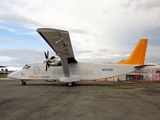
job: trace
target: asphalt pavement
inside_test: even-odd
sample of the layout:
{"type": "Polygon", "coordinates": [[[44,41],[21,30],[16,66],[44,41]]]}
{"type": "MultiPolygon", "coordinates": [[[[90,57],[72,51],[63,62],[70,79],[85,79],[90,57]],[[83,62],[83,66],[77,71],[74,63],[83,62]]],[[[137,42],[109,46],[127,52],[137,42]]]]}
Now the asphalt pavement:
{"type": "Polygon", "coordinates": [[[147,83],[125,82],[79,82],[73,87],[67,87],[64,83],[58,82],[32,81],[28,81],[26,86],[22,86],[20,81],[7,79],[0,79],[0,120],[160,120],[160,83],[147,83]],[[130,89],[124,89],[118,86],[127,86],[132,88],[130,89]]]}

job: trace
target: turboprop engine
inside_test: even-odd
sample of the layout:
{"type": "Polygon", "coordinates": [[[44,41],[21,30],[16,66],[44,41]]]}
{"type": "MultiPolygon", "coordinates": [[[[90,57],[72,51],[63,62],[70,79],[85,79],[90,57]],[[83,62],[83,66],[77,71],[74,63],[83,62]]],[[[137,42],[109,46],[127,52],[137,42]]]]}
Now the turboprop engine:
{"type": "Polygon", "coordinates": [[[50,69],[50,66],[61,66],[61,62],[60,58],[57,57],[57,58],[54,56],[53,55],[50,59],[49,56],[49,51],[45,52],[44,52],[46,60],[44,60],[44,63],[46,63],[46,72],[49,67],[50,69]]]}

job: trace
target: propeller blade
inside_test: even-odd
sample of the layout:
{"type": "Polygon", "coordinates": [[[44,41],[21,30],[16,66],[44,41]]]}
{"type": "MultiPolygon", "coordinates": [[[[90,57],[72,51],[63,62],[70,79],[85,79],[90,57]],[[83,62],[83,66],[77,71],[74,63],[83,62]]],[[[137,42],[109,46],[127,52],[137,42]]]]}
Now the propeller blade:
{"type": "Polygon", "coordinates": [[[46,52],[44,52],[46,60],[47,58],[48,60],[46,52]]]}
{"type": "Polygon", "coordinates": [[[49,51],[47,51],[47,60],[49,57],[49,51]]]}
{"type": "Polygon", "coordinates": [[[48,61],[47,64],[48,68],[50,68],[50,65],[48,61]]]}
{"type": "Polygon", "coordinates": [[[49,51],[45,52],[44,52],[46,60],[44,63],[46,62],[46,72],[49,67],[50,69],[50,63],[49,65],[50,61],[48,58],[49,58],[49,51]]]}
{"type": "Polygon", "coordinates": [[[47,68],[47,62],[46,65],[46,72],[47,70],[48,66],[47,68]]]}
{"type": "Polygon", "coordinates": [[[47,71],[49,67],[50,69],[50,65],[48,61],[46,64],[46,71],[47,71]]]}
{"type": "Polygon", "coordinates": [[[45,52],[44,51],[45,57],[47,60],[49,56],[49,51],[45,52]]]}

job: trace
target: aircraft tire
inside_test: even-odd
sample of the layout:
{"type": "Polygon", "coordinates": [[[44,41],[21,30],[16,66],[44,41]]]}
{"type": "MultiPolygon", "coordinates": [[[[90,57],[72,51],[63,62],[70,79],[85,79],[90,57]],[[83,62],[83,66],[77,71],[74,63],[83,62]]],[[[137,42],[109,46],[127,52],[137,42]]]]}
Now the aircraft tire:
{"type": "Polygon", "coordinates": [[[68,83],[67,82],[67,86],[71,87],[73,84],[72,82],[68,83]]]}
{"type": "Polygon", "coordinates": [[[76,83],[74,82],[72,82],[72,86],[75,86],[76,83]]]}
{"type": "Polygon", "coordinates": [[[74,86],[75,86],[75,82],[70,82],[66,84],[68,85],[67,86],[71,87],[74,86]]]}
{"type": "Polygon", "coordinates": [[[22,85],[26,85],[26,82],[22,82],[22,85]]]}

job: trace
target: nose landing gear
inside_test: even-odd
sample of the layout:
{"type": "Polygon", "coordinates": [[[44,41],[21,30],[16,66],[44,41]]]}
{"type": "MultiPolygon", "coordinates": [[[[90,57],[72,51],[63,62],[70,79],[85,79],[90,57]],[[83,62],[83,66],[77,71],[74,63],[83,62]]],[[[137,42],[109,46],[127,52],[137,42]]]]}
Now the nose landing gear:
{"type": "Polygon", "coordinates": [[[26,85],[26,82],[22,80],[21,79],[22,85],[26,85]]]}
{"type": "Polygon", "coordinates": [[[75,82],[70,82],[68,83],[65,84],[70,87],[75,85],[75,82]]]}

